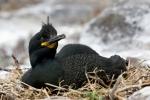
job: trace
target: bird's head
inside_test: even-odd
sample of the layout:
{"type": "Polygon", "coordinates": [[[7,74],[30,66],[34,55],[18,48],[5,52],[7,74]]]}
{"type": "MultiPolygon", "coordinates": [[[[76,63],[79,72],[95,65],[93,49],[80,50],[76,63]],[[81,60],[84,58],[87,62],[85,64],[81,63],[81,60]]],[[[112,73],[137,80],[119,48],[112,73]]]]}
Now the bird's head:
{"type": "Polygon", "coordinates": [[[118,55],[114,55],[109,58],[111,60],[113,68],[120,69],[122,69],[122,71],[125,71],[126,69],[127,64],[128,66],[128,61],[127,61],[119,56],[118,55]]]}
{"type": "Polygon", "coordinates": [[[55,29],[51,24],[47,23],[48,24],[43,24],[41,30],[36,34],[32,37],[29,43],[29,52],[30,60],[32,67],[36,66],[36,64],[37,64],[41,61],[45,60],[46,59],[50,59],[55,57],[56,52],[58,44],[58,41],[65,38],[65,35],[64,34],[60,35],[57,35],[57,31],[55,29]]]}
{"type": "Polygon", "coordinates": [[[57,31],[55,29],[52,25],[48,23],[49,24],[44,24],[42,27],[41,32],[40,30],[41,38],[41,44],[39,44],[43,47],[51,48],[55,48],[56,49],[58,45],[58,41],[65,38],[65,35],[64,34],[58,35],[57,36],[57,31]]]}

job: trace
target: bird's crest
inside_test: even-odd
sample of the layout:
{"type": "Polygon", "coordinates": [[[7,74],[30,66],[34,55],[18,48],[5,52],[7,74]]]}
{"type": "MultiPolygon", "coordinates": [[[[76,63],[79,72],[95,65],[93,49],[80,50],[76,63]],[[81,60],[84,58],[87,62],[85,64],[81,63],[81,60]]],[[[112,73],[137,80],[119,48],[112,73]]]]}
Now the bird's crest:
{"type": "Polygon", "coordinates": [[[49,20],[50,19],[48,15],[47,19],[47,23],[46,24],[44,23],[42,24],[42,28],[40,32],[43,34],[57,35],[57,31],[56,30],[52,25],[49,20]]]}

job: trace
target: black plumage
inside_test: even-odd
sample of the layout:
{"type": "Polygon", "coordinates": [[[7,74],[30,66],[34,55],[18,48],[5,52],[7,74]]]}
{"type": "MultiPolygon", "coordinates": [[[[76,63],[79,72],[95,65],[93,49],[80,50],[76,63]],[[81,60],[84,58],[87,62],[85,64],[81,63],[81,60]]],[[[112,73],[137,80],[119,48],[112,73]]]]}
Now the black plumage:
{"type": "Polygon", "coordinates": [[[85,72],[90,72],[94,70],[96,68],[100,70],[104,70],[111,78],[114,74],[116,79],[121,73],[121,72],[126,70],[126,61],[122,58],[121,57],[116,55],[109,58],[106,58],[101,56],[95,51],[89,47],[84,45],[78,44],[70,44],[65,46],[56,54],[58,43],[59,40],[64,38],[64,35],[57,35],[57,32],[54,27],[50,24],[44,24],[42,27],[41,31],[32,37],[29,44],[29,52],[30,60],[32,68],[28,71],[22,76],[22,81],[34,87],[38,88],[45,87],[45,83],[49,83],[51,84],[58,85],[60,81],[64,80],[64,82],[62,82],[62,85],[70,85],[75,84],[76,88],[77,88],[81,87],[83,83],[87,80],[85,74],[85,72]]]}
{"type": "Polygon", "coordinates": [[[92,54],[98,55],[98,53],[89,47],[85,45],[81,44],[68,44],[64,46],[56,55],[56,57],[61,58],[62,56],[62,60],[63,59],[67,57],[79,54],[85,54],[83,55],[92,54]]]}
{"type": "Polygon", "coordinates": [[[70,56],[64,59],[62,59],[60,60],[62,65],[63,65],[64,73],[66,74],[63,74],[62,78],[64,81],[63,85],[68,84],[70,85],[74,83],[76,87],[81,87],[86,80],[87,79],[85,75],[86,72],[91,72],[95,70],[95,69],[99,70],[103,70],[108,76],[108,79],[106,77],[104,73],[99,75],[103,75],[102,76],[98,76],[103,80],[105,84],[109,84],[110,80],[107,80],[110,79],[111,79],[114,74],[114,78],[116,79],[121,73],[122,72],[126,70],[126,61],[122,58],[119,56],[115,55],[110,57],[111,58],[107,58],[94,54],[78,54],[76,55],[70,56]]]}
{"type": "Polygon", "coordinates": [[[43,46],[41,46],[41,43],[47,41],[51,38],[57,35],[57,32],[51,24],[44,24],[41,29],[40,32],[39,32],[32,37],[29,43],[29,52],[30,62],[32,66],[33,67],[37,66],[35,65],[41,62],[45,59],[53,59],[55,57],[56,51],[58,44],[58,42],[56,42],[56,45],[52,48],[47,48],[43,46]]]}

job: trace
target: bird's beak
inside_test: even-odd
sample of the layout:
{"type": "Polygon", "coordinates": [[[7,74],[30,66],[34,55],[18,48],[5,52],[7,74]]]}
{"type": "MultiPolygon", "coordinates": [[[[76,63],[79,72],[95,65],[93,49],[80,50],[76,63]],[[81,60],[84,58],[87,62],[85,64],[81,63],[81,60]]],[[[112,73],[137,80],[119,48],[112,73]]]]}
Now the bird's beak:
{"type": "Polygon", "coordinates": [[[53,47],[56,43],[57,42],[60,40],[65,38],[65,35],[63,34],[59,35],[53,37],[48,41],[43,42],[42,41],[41,46],[46,46],[47,47],[52,46],[53,47]]]}
{"type": "Polygon", "coordinates": [[[64,34],[60,34],[62,35],[55,36],[48,41],[49,44],[57,42],[60,40],[65,38],[65,35],[64,34]]]}

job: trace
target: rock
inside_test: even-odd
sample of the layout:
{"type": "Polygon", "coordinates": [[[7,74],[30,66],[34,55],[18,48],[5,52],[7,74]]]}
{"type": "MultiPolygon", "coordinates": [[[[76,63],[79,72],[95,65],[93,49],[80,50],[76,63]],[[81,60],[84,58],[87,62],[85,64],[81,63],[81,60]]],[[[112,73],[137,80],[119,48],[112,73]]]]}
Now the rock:
{"type": "Polygon", "coordinates": [[[136,57],[127,57],[127,61],[129,61],[129,66],[132,67],[130,66],[135,67],[142,67],[141,62],[142,64],[142,59],[140,59],[136,57]]]}
{"type": "Polygon", "coordinates": [[[4,71],[0,70],[0,80],[5,80],[9,78],[10,72],[6,71],[4,71]]]}
{"type": "Polygon", "coordinates": [[[50,18],[53,18],[51,19],[59,22],[60,23],[64,23],[62,24],[68,23],[66,24],[71,23],[83,23],[100,13],[103,9],[109,5],[110,1],[111,0],[100,0],[102,1],[96,0],[88,0],[84,1],[78,0],[55,0],[55,2],[54,0],[52,4],[51,2],[51,6],[52,12],[50,14],[50,18]]]}
{"type": "Polygon", "coordinates": [[[0,0],[0,10],[3,11],[9,11],[13,10],[24,7],[25,6],[38,3],[41,1],[39,0],[0,0]]]}
{"type": "Polygon", "coordinates": [[[150,100],[150,86],[149,86],[147,87],[146,87],[138,91],[137,91],[131,95],[128,99],[129,100],[150,100]]]}
{"type": "Polygon", "coordinates": [[[44,100],[72,100],[68,98],[69,97],[57,96],[52,96],[49,98],[41,99],[44,100]]]}
{"type": "Polygon", "coordinates": [[[145,44],[143,39],[150,35],[146,33],[150,28],[148,28],[149,24],[144,24],[147,20],[148,22],[148,17],[150,14],[150,10],[149,12],[150,7],[149,5],[150,3],[135,3],[139,1],[134,0],[136,2],[131,2],[132,0],[122,0],[122,2],[120,2],[114,5],[107,8],[100,13],[99,16],[98,16],[90,21],[90,22],[86,24],[85,28],[81,35],[80,42],[81,43],[90,45],[91,47],[95,49],[99,52],[103,50],[104,51],[116,51],[116,52],[124,50],[128,50],[134,48],[139,48],[141,49],[145,44]],[[142,37],[145,36],[144,38],[142,37]]]}
{"type": "Polygon", "coordinates": [[[11,56],[9,56],[7,52],[7,48],[4,46],[0,46],[0,68],[11,65],[13,61],[12,62],[11,56]]]}
{"type": "Polygon", "coordinates": [[[110,43],[108,42],[121,39],[128,37],[133,37],[133,34],[134,36],[136,30],[134,26],[127,22],[126,22],[125,18],[126,20],[125,16],[121,15],[122,14],[112,13],[113,14],[109,14],[103,17],[96,19],[94,23],[92,23],[89,30],[87,31],[91,33],[94,31],[93,35],[100,37],[101,37],[102,41],[102,42],[106,43],[110,43]]]}

